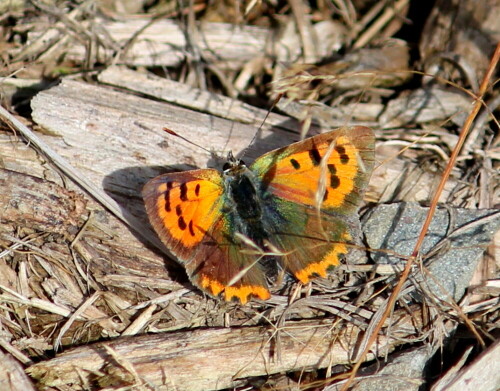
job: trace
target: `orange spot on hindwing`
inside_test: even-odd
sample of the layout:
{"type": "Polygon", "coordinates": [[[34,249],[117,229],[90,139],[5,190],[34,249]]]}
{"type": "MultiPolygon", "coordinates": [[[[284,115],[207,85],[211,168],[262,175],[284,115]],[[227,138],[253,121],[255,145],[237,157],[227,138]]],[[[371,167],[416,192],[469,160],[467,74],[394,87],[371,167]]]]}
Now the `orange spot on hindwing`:
{"type": "Polygon", "coordinates": [[[347,245],[343,243],[332,244],[331,250],[318,262],[313,262],[309,264],[303,269],[296,272],[295,276],[298,280],[304,284],[308,283],[311,279],[317,277],[321,277],[325,278],[330,270],[332,268],[339,265],[341,256],[347,254],[348,250],[347,245]]]}
{"type": "Polygon", "coordinates": [[[250,284],[243,285],[225,286],[217,280],[212,279],[205,275],[201,275],[201,286],[212,294],[213,296],[217,296],[222,293],[226,302],[235,299],[242,304],[246,304],[251,297],[256,297],[262,300],[266,300],[270,298],[270,292],[266,287],[257,285],[248,285],[250,284]]]}

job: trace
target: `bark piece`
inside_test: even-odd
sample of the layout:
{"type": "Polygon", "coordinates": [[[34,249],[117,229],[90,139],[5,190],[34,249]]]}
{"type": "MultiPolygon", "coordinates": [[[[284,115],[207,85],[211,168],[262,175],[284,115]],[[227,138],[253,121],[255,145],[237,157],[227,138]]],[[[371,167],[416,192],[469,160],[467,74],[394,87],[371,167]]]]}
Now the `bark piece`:
{"type": "Polygon", "coordinates": [[[154,67],[177,66],[187,59],[188,45],[196,45],[205,61],[229,69],[239,69],[248,61],[265,53],[266,41],[270,33],[269,29],[253,26],[239,26],[222,23],[198,23],[196,34],[189,33],[190,42],[185,39],[189,32],[179,23],[169,19],[132,18],[113,21],[96,18],[91,21],[79,22],[80,35],[71,36],[65,29],[30,32],[27,43],[17,58],[26,58],[34,54],[39,54],[39,48],[35,43],[49,40],[53,42],[49,50],[51,57],[63,52],[66,59],[79,63],[85,59],[91,39],[94,46],[98,41],[101,45],[96,53],[95,60],[104,63],[110,62],[118,51],[120,57],[113,59],[115,63],[137,66],[154,67]]]}
{"type": "Polygon", "coordinates": [[[76,234],[81,216],[85,210],[86,202],[81,196],[74,192],[66,190],[53,183],[44,181],[42,179],[8,170],[0,169],[0,208],[2,212],[1,219],[2,223],[14,223],[22,225],[26,225],[35,230],[63,234],[76,234]],[[42,181],[44,189],[40,191],[42,181]]]}

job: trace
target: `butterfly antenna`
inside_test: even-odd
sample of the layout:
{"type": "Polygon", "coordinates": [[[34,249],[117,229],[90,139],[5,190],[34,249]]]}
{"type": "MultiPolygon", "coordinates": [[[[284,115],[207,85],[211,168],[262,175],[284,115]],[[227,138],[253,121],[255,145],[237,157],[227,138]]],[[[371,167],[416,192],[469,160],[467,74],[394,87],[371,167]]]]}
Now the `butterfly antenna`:
{"type": "Polygon", "coordinates": [[[272,110],[276,107],[277,103],[279,102],[283,95],[284,94],[279,94],[273,102],[270,108],[267,112],[261,124],[256,132],[253,137],[251,141],[245,149],[241,152],[240,157],[241,158],[245,155],[250,146],[254,143],[257,137],[257,136],[261,131],[272,110]]]}
{"type": "Polygon", "coordinates": [[[208,149],[192,141],[183,136],[168,128],[164,127],[163,130],[169,134],[177,137],[189,143],[190,144],[202,149],[203,150],[211,154],[212,156],[213,152],[208,149]]]}

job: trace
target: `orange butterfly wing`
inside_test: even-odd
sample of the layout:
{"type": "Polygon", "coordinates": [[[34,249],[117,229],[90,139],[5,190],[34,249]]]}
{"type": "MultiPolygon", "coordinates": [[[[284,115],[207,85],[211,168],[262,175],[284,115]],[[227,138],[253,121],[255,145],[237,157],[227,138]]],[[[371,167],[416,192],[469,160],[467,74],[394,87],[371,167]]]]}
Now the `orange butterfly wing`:
{"type": "Polygon", "coordinates": [[[266,224],[269,228],[271,242],[283,252],[282,263],[299,281],[306,283],[315,276],[325,277],[328,271],[339,263],[341,258],[348,253],[349,245],[357,243],[359,235],[359,224],[356,213],[358,209],[374,165],[374,135],[370,129],[362,127],[340,129],[325,133],[268,153],[259,158],[249,167],[262,181],[261,186],[262,192],[271,194],[266,204],[266,216],[272,216],[274,211],[280,211],[282,219],[267,219],[266,224]]]}
{"type": "Polygon", "coordinates": [[[157,234],[170,251],[183,263],[192,282],[206,292],[214,296],[223,295],[226,300],[236,299],[245,304],[249,298],[253,296],[263,299],[270,297],[264,273],[258,264],[253,265],[256,256],[240,251],[245,247],[232,232],[231,223],[223,210],[226,197],[223,178],[220,172],[210,169],[204,169],[178,173],[164,174],[149,181],[143,189],[143,196],[150,221],[157,234]],[[239,273],[246,268],[249,269],[238,278],[239,273]]]}

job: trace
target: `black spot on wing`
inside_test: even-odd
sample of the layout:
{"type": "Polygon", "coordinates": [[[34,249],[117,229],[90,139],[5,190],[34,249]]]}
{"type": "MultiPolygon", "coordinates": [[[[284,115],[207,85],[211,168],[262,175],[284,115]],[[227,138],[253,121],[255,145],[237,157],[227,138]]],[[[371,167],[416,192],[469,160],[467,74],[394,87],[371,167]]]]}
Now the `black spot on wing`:
{"type": "Polygon", "coordinates": [[[327,167],[329,171],[330,175],[330,187],[334,189],[338,187],[340,184],[340,178],[336,175],[337,173],[337,169],[335,165],[336,164],[328,164],[327,167]]]}
{"type": "Polygon", "coordinates": [[[189,231],[191,235],[191,236],[195,236],[195,233],[193,227],[193,222],[192,219],[189,223],[189,231]]]}
{"type": "Polygon", "coordinates": [[[316,166],[317,166],[320,164],[321,160],[321,156],[319,150],[315,147],[313,147],[313,148],[309,150],[309,156],[313,165],[316,166]]]}
{"type": "Polygon", "coordinates": [[[200,184],[198,184],[200,183],[196,184],[195,191],[195,195],[198,196],[199,196],[200,188],[200,184]]]}
{"type": "Polygon", "coordinates": [[[182,209],[180,205],[177,205],[176,208],[176,212],[177,216],[181,216],[182,214],[182,209]]]}
{"type": "Polygon", "coordinates": [[[338,188],[340,185],[340,180],[338,176],[332,174],[330,177],[330,187],[334,189],[338,188]]]}
{"type": "Polygon", "coordinates": [[[291,158],[293,159],[290,159],[290,162],[292,166],[295,170],[299,170],[301,166],[299,162],[295,159],[291,158]]]}
{"type": "Polygon", "coordinates": [[[164,195],[165,203],[165,209],[168,213],[169,212],[171,211],[170,194],[170,190],[173,186],[172,182],[167,182],[167,189],[164,195]]]}
{"type": "Polygon", "coordinates": [[[186,183],[182,183],[180,187],[180,198],[182,201],[186,201],[188,200],[187,193],[187,185],[186,183]]]}
{"type": "Polygon", "coordinates": [[[347,156],[346,151],[344,147],[340,145],[338,146],[336,146],[335,149],[339,155],[340,156],[340,160],[342,164],[347,164],[349,161],[350,160],[348,154],[347,156]]]}
{"type": "Polygon", "coordinates": [[[184,216],[180,216],[178,220],[178,226],[181,230],[185,230],[187,227],[186,223],[183,217],[184,216]]]}

